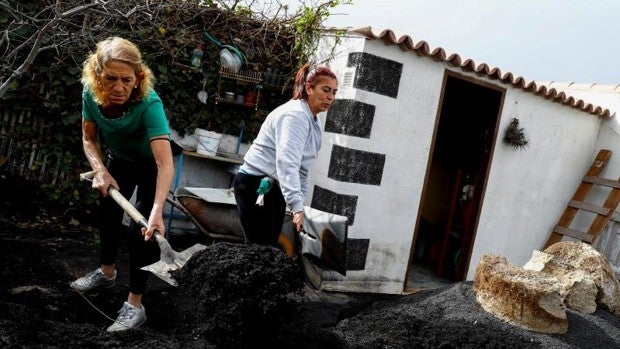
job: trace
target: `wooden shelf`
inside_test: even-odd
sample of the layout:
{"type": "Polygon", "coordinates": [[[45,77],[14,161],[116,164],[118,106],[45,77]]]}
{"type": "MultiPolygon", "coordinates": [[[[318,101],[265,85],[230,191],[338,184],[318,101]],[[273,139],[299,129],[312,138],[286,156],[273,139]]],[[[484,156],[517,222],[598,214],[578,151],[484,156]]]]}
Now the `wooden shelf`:
{"type": "Polygon", "coordinates": [[[258,85],[262,83],[263,76],[261,72],[250,70],[241,70],[237,72],[233,71],[232,69],[220,67],[218,72],[219,76],[217,86],[217,94],[215,97],[215,103],[220,104],[235,105],[241,107],[249,108],[257,110],[260,99],[260,88],[256,92],[255,103],[244,103],[242,104],[222,98],[222,80],[225,79],[237,81],[236,83],[244,86],[244,90],[251,90],[256,87],[246,86],[249,84],[254,84],[258,85]]]}
{"type": "Polygon", "coordinates": [[[204,158],[219,161],[237,164],[243,164],[243,157],[239,155],[233,157],[231,153],[229,156],[223,156],[215,155],[217,156],[202,154],[198,153],[194,151],[184,150],[183,153],[184,155],[192,157],[204,158]]]}

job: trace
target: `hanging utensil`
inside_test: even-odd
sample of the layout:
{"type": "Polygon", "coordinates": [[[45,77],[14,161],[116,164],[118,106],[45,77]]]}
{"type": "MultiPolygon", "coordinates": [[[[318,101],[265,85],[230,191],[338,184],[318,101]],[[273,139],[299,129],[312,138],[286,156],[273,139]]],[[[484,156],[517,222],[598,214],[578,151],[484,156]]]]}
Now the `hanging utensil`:
{"type": "Polygon", "coordinates": [[[207,103],[208,95],[207,91],[205,89],[206,84],[206,80],[207,79],[203,80],[202,90],[197,93],[197,97],[200,102],[204,104],[206,104],[207,103]]]}

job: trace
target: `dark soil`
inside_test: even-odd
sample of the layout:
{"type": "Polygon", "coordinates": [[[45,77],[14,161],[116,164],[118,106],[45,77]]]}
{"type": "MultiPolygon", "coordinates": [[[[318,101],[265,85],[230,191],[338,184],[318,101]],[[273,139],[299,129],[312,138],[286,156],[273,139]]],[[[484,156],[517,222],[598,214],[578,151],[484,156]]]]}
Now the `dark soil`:
{"type": "MultiPolygon", "coordinates": [[[[83,296],[69,288],[69,282],[96,267],[98,246],[97,230],[88,225],[76,222],[75,216],[45,214],[36,209],[16,211],[10,203],[3,203],[0,214],[0,346],[7,348],[82,348],[228,348],[251,347],[295,348],[620,348],[620,320],[603,309],[590,316],[569,312],[569,332],[564,335],[550,335],[528,332],[502,322],[482,310],[476,302],[469,282],[457,283],[442,289],[424,291],[409,295],[352,294],[321,292],[305,285],[297,263],[276,249],[259,246],[224,243],[210,244],[174,276],[180,283],[176,288],[154,277],[150,279],[143,302],[149,319],[140,329],[110,335],[105,330],[128,295],[127,254],[121,253],[118,267],[119,281],[112,291],[83,296]]],[[[170,244],[178,251],[196,243],[195,237],[173,237],[170,244]]]]}

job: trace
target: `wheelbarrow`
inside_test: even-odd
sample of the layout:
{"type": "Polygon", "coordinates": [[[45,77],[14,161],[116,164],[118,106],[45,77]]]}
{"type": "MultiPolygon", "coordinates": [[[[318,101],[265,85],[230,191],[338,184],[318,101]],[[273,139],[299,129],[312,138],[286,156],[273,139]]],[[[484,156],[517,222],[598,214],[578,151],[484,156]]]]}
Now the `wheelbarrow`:
{"type": "MultiPolygon", "coordinates": [[[[286,214],[279,239],[279,244],[289,256],[296,257],[301,256],[305,273],[314,285],[320,284],[320,274],[323,268],[338,271],[341,275],[346,275],[346,245],[348,230],[348,218],[309,207],[304,207],[304,215],[303,230],[299,234],[294,231],[291,214],[286,214]]],[[[244,241],[242,224],[239,219],[233,189],[211,188],[181,187],[175,191],[175,200],[169,198],[168,202],[189,218],[196,228],[208,238],[215,240],[238,242],[244,241]]]]}

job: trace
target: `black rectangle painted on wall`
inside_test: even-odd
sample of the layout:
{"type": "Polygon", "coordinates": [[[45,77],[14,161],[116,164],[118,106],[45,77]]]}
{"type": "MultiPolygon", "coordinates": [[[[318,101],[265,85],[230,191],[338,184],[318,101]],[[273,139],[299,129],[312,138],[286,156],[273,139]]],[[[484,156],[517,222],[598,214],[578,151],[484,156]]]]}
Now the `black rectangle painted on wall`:
{"type": "Polygon", "coordinates": [[[352,136],[366,138],[370,138],[371,131],[375,112],[375,106],[370,104],[365,103],[350,99],[336,99],[333,103],[327,113],[325,127],[325,131],[335,133],[352,136]]]}
{"type": "Polygon", "coordinates": [[[335,145],[333,145],[328,172],[328,177],[338,181],[374,185],[380,185],[386,158],[385,154],[381,154],[353,149],[335,145]]]}
{"type": "Polygon", "coordinates": [[[364,270],[368,252],[369,244],[369,239],[347,239],[346,250],[346,254],[347,258],[346,263],[346,270],[364,270]]]}
{"type": "Polygon", "coordinates": [[[347,66],[356,68],[355,78],[352,85],[356,88],[391,97],[396,98],[398,94],[399,85],[402,73],[403,64],[392,60],[366,53],[360,52],[349,53],[347,66]]]}
{"type": "Polygon", "coordinates": [[[343,195],[315,185],[314,187],[312,199],[310,206],[313,208],[323,211],[339,215],[348,217],[348,225],[351,226],[354,222],[358,196],[350,195],[343,195]]]}

